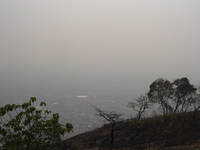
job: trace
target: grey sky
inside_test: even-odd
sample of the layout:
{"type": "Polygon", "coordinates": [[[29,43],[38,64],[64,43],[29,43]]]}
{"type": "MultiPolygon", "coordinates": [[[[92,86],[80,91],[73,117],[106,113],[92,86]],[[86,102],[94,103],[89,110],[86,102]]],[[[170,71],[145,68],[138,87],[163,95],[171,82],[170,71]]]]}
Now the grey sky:
{"type": "Polygon", "coordinates": [[[71,84],[74,82],[83,82],[94,86],[103,82],[110,83],[119,83],[117,86],[129,84],[135,86],[141,85],[146,87],[158,77],[162,77],[170,79],[170,80],[187,76],[194,84],[199,84],[200,80],[199,76],[200,72],[199,66],[200,60],[200,0],[194,0],[111,0],[36,0],[32,1],[22,0],[18,1],[8,0],[0,0],[0,81],[5,83],[27,84],[28,80],[31,83],[45,81],[49,82],[71,84]]]}

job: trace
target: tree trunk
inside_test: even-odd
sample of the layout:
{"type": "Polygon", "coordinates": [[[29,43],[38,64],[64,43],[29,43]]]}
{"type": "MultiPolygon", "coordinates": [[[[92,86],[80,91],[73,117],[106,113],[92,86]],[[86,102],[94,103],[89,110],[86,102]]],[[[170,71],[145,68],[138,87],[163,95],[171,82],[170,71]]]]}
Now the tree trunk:
{"type": "Polygon", "coordinates": [[[111,124],[112,129],[111,130],[111,144],[113,147],[114,143],[114,125],[116,124],[111,124]]]}
{"type": "Polygon", "coordinates": [[[196,121],[196,115],[199,108],[200,110],[200,106],[195,109],[193,117],[194,121],[196,121]]]}

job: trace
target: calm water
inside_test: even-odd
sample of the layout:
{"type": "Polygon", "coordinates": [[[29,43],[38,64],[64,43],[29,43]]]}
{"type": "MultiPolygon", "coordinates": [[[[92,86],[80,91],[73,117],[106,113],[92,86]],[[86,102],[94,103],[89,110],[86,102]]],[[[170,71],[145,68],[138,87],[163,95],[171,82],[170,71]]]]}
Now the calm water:
{"type": "Polygon", "coordinates": [[[47,103],[47,107],[43,109],[49,109],[60,114],[60,122],[65,123],[69,122],[73,124],[75,130],[65,138],[70,137],[99,127],[106,122],[97,116],[95,111],[92,106],[96,106],[100,108],[100,109],[114,111],[123,115],[123,118],[128,118],[134,115],[134,111],[126,106],[128,102],[132,101],[133,97],[133,93],[131,89],[117,88],[113,87],[109,89],[103,88],[89,89],[91,88],[73,88],[53,87],[45,86],[41,84],[41,86],[37,86],[37,88],[31,86],[19,87],[11,84],[12,86],[7,85],[2,87],[0,95],[1,103],[0,101],[1,107],[7,103],[21,103],[25,102],[29,100],[31,96],[35,96],[38,100],[38,102],[43,101],[47,103]]]}

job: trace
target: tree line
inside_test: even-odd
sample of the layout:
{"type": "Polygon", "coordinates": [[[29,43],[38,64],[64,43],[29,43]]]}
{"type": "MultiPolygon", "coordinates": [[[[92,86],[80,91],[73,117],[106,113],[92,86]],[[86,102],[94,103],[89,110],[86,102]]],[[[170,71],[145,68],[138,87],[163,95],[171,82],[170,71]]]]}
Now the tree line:
{"type": "Polygon", "coordinates": [[[130,107],[134,109],[137,113],[137,117],[141,119],[142,115],[145,111],[147,109],[152,105],[155,107],[157,107],[153,104],[157,104],[158,107],[161,108],[162,112],[163,115],[167,115],[173,113],[177,113],[191,111],[197,111],[200,107],[200,94],[199,96],[200,87],[196,87],[195,85],[191,84],[188,78],[186,77],[182,77],[184,78],[179,78],[171,82],[169,80],[161,78],[156,79],[149,87],[149,89],[148,93],[143,96],[141,96],[134,101],[135,102],[130,102],[128,103],[128,107],[130,107]]]}

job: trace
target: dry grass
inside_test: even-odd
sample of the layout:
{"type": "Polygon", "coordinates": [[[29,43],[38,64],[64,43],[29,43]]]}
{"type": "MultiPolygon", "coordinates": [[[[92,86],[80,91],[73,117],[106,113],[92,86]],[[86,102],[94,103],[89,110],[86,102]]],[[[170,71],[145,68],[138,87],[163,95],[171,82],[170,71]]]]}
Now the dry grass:
{"type": "MultiPolygon", "coordinates": [[[[172,114],[167,116],[155,116],[138,121],[134,120],[130,120],[118,123],[117,127],[117,131],[115,133],[115,139],[114,146],[110,147],[110,132],[111,130],[109,125],[105,125],[101,128],[79,135],[67,140],[70,150],[76,149],[99,149],[97,150],[104,149],[122,149],[126,150],[130,149],[134,150],[142,150],[171,149],[184,149],[188,149],[195,150],[195,148],[200,148],[198,144],[200,140],[200,113],[198,112],[196,121],[194,121],[193,116],[194,112],[189,112],[187,113],[172,114]]],[[[62,149],[68,149],[66,147],[62,149]]]]}

